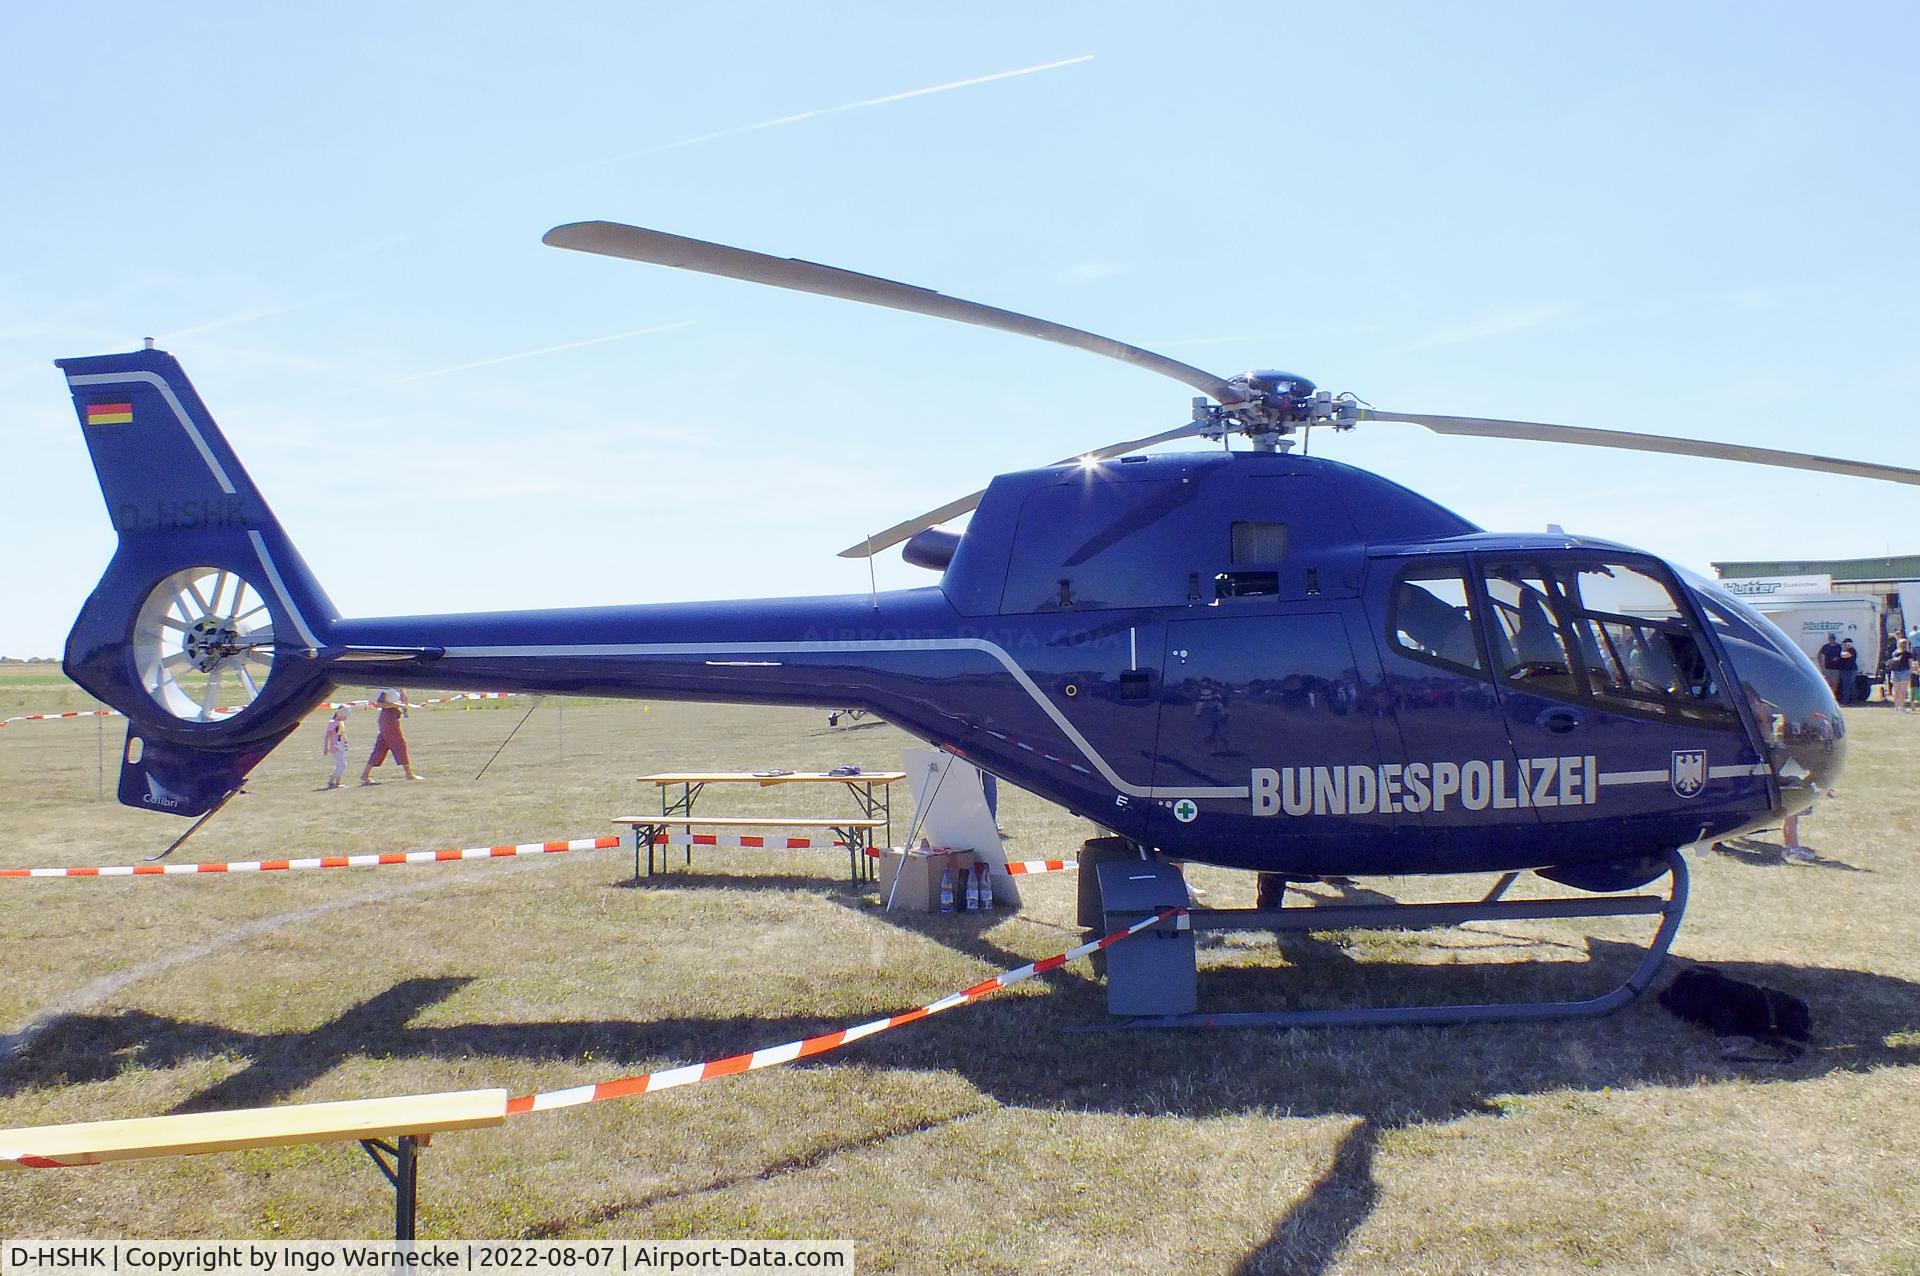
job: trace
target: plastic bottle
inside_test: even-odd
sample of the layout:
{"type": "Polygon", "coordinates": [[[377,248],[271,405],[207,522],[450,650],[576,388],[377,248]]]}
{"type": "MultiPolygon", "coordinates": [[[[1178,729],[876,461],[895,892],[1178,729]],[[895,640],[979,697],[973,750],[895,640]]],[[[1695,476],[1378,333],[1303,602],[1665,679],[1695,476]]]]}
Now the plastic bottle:
{"type": "Polygon", "coordinates": [[[990,869],[985,863],[975,865],[979,884],[979,907],[983,910],[991,911],[994,907],[994,895],[990,869]]]}
{"type": "Polygon", "coordinates": [[[969,911],[977,911],[983,907],[979,892],[979,879],[977,870],[978,865],[968,867],[966,875],[966,906],[969,911]]]}
{"type": "Polygon", "coordinates": [[[950,913],[954,911],[954,883],[951,865],[943,865],[939,891],[939,911],[943,913],[950,913]]]}

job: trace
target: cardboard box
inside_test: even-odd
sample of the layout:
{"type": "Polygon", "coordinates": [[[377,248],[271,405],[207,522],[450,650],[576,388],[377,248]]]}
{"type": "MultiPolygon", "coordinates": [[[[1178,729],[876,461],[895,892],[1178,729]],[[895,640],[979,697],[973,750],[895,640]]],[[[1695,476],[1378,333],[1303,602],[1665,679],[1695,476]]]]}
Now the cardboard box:
{"type": "Polygon", "coordinates": [[[890,847],[881,859],[880,898],[883,905],[893,911],[940,912],[940,884],[943,870],[952,870],[953,911],[962,911],[965,900],[966,873],[971,871],[976,858],[971,850],[946,848],[917,848],[905,851],[890,847]]]}

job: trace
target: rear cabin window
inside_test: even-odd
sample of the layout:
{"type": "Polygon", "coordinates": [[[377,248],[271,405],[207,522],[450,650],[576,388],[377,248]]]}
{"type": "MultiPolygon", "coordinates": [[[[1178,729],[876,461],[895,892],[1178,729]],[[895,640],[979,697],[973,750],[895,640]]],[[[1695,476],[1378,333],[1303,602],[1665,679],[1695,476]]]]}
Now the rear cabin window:
{"type": "Polygon", "coordinates": [[[1462,564],[1423,564],[1405,569],[1396,580],[1390,605],[1389,636],[1395,649],[1418,660],[1471,675],[1486,676],[1475,631],[1470,591],[1462,564]]]}
{"type": "Polygon", "coordinates": [[[1571,697],[1581,695],[1564,632],[1557,593],[1537,564],[1491,563],[1484,570],[1485,587],[1491,610],[1489,634],[1496,664],[1502,678],[1526,690],[1571,697]]]}

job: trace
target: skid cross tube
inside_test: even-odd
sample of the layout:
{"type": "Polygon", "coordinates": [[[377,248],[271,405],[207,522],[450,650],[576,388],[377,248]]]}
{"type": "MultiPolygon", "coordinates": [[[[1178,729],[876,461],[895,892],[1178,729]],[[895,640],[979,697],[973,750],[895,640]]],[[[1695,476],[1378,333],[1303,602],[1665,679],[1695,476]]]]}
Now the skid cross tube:
{"type": "MultiPolygon", "coordinates": [[[[1657,976],[1683,918],[1688,898],[1688,870],[1678,850],[1669,854],[1669,896],[1645,895],[1510,901],[1497,898],[1513,880],[1507,876],[1484,900],[1429,904],[1344,905],[1258,910],[1192,909],[1187,916],[1193,930],[1258,929],[1288,931],[1409,928],[1480,921],[1648,915],[1662,918],[1637,969],[1621,985],[1602,995],[1585,1000],[1262,1012],[1197,1013],[1141,1016],[1110,1025],[1089,1025],[1090,1029],[1273,1028],[1435,1025],[1477,1022],[1512,1022],[1604,1016],[1622,1007],[1646,990],[1657,976]]],[[[1108,913],[1109,927],[1145,915],[1138,911],[1108,913]]]]}

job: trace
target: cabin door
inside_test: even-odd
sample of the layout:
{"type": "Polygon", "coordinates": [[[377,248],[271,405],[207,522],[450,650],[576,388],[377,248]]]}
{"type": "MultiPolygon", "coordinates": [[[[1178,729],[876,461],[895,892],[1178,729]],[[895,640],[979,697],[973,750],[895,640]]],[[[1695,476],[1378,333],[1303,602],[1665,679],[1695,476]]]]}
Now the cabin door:
{"type": "Polygon", "coordinates": [[[1206,834],[1209,848],[1221,847],[1220,863],[1244,858],[1246,867],[1285,869],[1304,863],[1293,856],[1334,847],[1336,834],[1355,852],[1365,843],[1386,841],[1398,819],[1378,810],[1377,768],[1382,756],[1373,721],[1380,708],[1357,667],[1345,617],[1339,611],[1233,617],[1206,616],[1168,624],[1149,828],[1156,833],[1206,834]],[[1295,815],[1282,810],[1275,778],[1285,773],[1296,790],[1295,815]],[[1349,777],[1358,771],[1359,800],[1349,798],[1349,777]],[[1316,809],[1313,768],[1324,771],[1316,809]]]}
{"type": "Polygon", "coordinates": [[[1417,814],[1427,832],[1431,867],[1442,872],[1525,865],[1540,856],[1540,821],[1518,794],[1519,768],[1477,618],[1480,610],[1464,557],[1421,556],[1398,560],[1376,560],[1369,573],[1368,610],[1374,618],[1387,696],[1395,711],[1401,741],[1399,802],[1417,814]]]}
{"type": "Polygon", "coordinates": [[[1707,642],[1660,564],[1628,555],[1562,551],[1480,559],[1478,569],[1489,611],[1487,630],[1509,731],[1521,756],[1536,758],[1536,813],[1579,854],[1596,854],[1615,845],[1624,851],[1666,850],[1693,841],[1714,818],[1768,806],[1768,768],[1747,734],[1707,642]],[[1537,773],[1550,765],[1557,772],[1549,781],[1537,773]]]}

